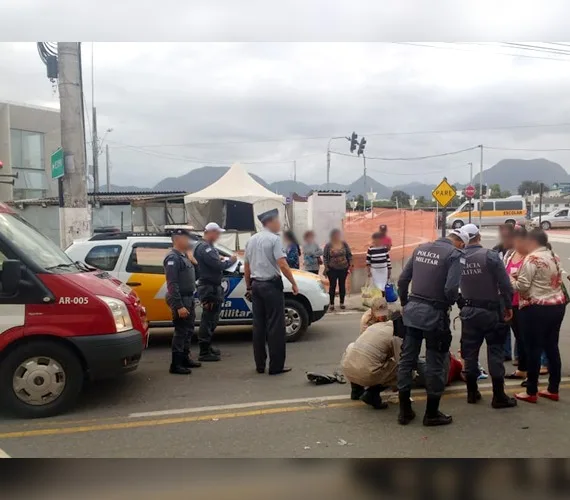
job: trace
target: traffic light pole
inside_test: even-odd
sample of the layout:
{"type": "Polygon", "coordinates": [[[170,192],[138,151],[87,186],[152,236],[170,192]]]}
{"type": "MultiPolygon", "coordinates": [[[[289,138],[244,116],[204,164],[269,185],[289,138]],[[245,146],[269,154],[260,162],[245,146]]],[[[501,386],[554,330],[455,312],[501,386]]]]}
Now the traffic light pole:
{"type": "Polygon", "coordinates": [[[482,219],[483,197],[483,145],[479,145],[480,149],[480,176],[479,181],[480,197],[479,204],[479,228],[482,228],[482,219]]]}
{"type": "Polygon", "coordinates": [[[327,164],[326,179],[327,187],[329,187],[330,181],[330,177],[331,157],[331,153],[330,149],[331,147],[331,143],[333,140],[342,139],[348,139],[348,138],[341,136],[336,136],[329,139],[327,147],[327,164]]]}

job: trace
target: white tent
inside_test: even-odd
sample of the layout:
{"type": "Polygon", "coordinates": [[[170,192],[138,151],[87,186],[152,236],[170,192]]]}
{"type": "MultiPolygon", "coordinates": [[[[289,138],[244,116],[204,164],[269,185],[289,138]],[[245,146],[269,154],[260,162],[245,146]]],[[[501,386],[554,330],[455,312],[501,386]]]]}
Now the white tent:
{"type": "Polygon", "coordinates": [[[220,179],[200,191],[185,196],[185,205],[189,220],[189,224],[197,229],[203,229],[208,222],[216,222],[226,229],[240,231],[256,231],[262,228],[257,216],[266,211],[277,208],[282,218],[284,217],[284,198],[266,188],[253,179],[241,165],[235,163],[220,179]]]}

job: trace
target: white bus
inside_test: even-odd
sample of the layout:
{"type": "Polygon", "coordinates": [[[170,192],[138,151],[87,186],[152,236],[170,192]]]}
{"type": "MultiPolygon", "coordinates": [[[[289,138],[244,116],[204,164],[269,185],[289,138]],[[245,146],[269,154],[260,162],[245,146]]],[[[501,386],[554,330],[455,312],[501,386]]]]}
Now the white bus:
{"type": "MultiPolygon", "coordinates": [[[[524,198],[520,196],[513,196],[503,199],[484,199],[482,205],[482,219],[481,224],[484,226],[494,226],[506,223],[516,223],[527,217],[528,210],[524,198]]],[[[469,222],[469,206],[471,203],[471,218],[473,223],[479,224],[479,219],[480,215],[479,208],[480,203],[478,199],[465,202],[446,218],[446,226],[452,228],[460,228],[469,222]]]]}

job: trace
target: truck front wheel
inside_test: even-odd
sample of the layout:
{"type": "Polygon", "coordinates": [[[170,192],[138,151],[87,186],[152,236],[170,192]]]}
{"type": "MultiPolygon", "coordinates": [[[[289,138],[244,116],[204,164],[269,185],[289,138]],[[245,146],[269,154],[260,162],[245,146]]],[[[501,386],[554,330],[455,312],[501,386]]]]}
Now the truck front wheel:
{"type": "Polygon", "coordinates": [[[5,356],[0,363],[0,407],[19,417],[26,418],[40,418],[53,416],[65,412],[75,404],[83,386],[84,372],[80,361],[75,353],[70,349],[54,341],[40,340],[19,345],[5,356]]]}

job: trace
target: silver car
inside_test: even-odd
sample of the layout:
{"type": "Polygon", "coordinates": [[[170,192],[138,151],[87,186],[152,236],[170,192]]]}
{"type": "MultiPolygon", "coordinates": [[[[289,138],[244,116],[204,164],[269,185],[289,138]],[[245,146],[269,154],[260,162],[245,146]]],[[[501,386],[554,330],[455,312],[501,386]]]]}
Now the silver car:
{"type": "Polygon", "coordinates": [[[535,227],[540,227],[545,230],[548,230],[552,228],[563,228],[570,227],[570,208],[563,208],[561,209],[557,209],[553,211],[548,214],[543,216],[539,220],[539,217],[534,217],[532,220],[532,225],[535,227]]]}

